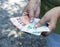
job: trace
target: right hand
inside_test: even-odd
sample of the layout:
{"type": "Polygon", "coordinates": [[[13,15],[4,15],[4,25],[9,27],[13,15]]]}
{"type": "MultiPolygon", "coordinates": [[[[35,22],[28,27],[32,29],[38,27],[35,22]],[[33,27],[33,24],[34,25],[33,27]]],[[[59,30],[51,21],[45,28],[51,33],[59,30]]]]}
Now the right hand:
{"type": "Polygon", "coordinates": [[[26,7],[25,8],[22,15],[24,15],[22,16],[28,15],[30,19],[30,21],[31,23],[34,19],[35,18],[39,17],[40,9],[40,0],[36,1],[38,0],[30,0],[26,7]]]}
{"type": "Polygon", "coordinates": [[[43,34],[48,35],[51,33],[53,33],[51,32],[55,29],[57,21],[60,15],[60,7],[56,7],[52,9],[47,12],[37,24],[36,27],[39,27],[45,23],[49,24],[48,25],[49,30],[50,28],[50,32],[43,33],[43,34]]]}

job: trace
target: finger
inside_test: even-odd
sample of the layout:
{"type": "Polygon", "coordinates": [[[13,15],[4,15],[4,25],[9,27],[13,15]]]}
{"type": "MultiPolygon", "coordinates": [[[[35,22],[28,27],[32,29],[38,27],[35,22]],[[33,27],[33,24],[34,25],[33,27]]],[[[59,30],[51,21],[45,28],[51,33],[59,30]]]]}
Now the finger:
{"type": "Polygon", "coordinates": [[[46,36],[46,32],[42,32],[41,35],[46,36]]]}
{"type": "Polygon", "coordinates": [[[52,33],[50,32],[42,32],[43,37],[44,36],[46,36],[52,33]]]}
{"type": "Polygon", "coordinates": [[[38,19],[40,12],[40,8],[39,5],[35,11],[35,15],[34,13],[36,19],[37,17],[38,19]]]}
{"type": "Polygon", "coordinates": [[[28,13],[28,6],[27,4],[23,11],[23,14],[21,15],[24,15],[28,13]]]}
{"type": "Polygon", "coordinates": [[[30,22],[33,22],[34,18],[34,11],[32,10],[30,10],[29,13],[30,22]]]}
{"type": "Polygon", "coordinates": [[[48,35],[52,33],[53,32],[47,32],[44,34],[48,35]]]}
{"type": "Polygon", "coordinates": [[[21,15],[24,16],[29,15],[27,14],[29,13],[25,12],[21,15]]]}
{"type": "Polygon", "coordinates": [[[51,20],[48,27],[50,30],[51,31],[53,31],[55,29],[56,23],[56,19],[54,20],[55,19],[51,19],[51,20]]]}
{"type": "Polygon", "coordinates": [[[53,24],[51,24],[47,27],[51,30],[49,31],[53,31],[55,29],[55,25],[53,24]]]}
{"type": "Polygon", "coordinates": [[[44,24],[47,20],[45,16],[36,24],[36,27],[38,27],[44,24]]]}

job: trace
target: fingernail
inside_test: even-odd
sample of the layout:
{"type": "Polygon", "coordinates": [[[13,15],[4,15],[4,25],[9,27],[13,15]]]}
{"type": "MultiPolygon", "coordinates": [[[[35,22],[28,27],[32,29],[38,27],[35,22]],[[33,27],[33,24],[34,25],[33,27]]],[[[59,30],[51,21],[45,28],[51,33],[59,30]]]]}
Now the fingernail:
{"type": "Polygon", "coordinates": [[[30,20],[31,24],[33,21],[34,20],[30,20]]]}
{"type": "Polygon", "coordinates": [[[35,27],[38,27],[36,24],[35,27]]]}

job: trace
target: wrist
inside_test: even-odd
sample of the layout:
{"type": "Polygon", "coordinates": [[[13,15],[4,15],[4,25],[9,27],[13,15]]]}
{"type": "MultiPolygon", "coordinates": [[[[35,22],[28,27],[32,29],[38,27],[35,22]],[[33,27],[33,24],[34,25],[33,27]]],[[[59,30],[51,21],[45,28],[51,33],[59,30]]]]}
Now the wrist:
{"type": "Polygon", "coordinates": [[[29,0],[29,2],[41,2],[41,0],[29,0]]]}
{"type": "Polygon", "coordinates": [[[58,14],[58,19],[60,16],[60,7],[55,7],[56,10],[58,14]]]}

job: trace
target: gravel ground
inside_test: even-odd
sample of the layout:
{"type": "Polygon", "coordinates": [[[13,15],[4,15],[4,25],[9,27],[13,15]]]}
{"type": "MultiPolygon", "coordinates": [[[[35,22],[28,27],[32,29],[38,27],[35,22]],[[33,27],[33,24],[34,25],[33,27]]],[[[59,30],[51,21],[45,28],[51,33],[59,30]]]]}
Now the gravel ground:
{"type": "Polygon", "coordinates": [[[42,36],[35,36],[31,34],[21,32],[21,31],[16,29],[11,23],[9,20],[9,18],[14,17],[20,16],[22,13],[22,11],[28,2],[28,0],[21,0],[23,1],[19,0],[15,1],[17,0],[0,0],[0,47],[47,47],[46,42],[46,38],[41,35],[42,36]]]}

